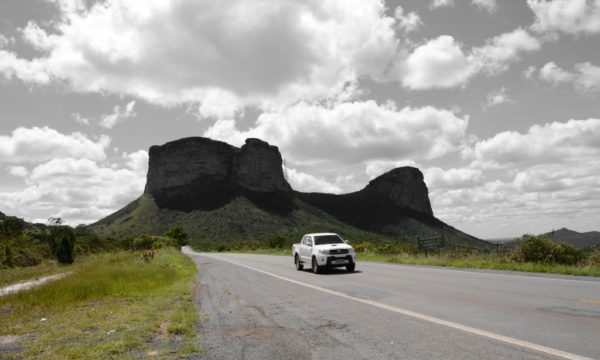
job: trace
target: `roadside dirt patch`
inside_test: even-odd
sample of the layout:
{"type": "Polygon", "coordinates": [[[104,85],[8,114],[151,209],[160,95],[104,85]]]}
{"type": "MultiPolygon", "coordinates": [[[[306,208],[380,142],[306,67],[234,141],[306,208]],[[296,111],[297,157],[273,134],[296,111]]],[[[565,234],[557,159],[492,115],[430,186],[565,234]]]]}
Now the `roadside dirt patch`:
{"type": "Polygon", "coordinates": [[[21,336],[15,335],[2,335],[4,336],[0,336],[0,358],[3,358],[2,355],[3,354],[20,351],[22,348],[17,344],[23,339],[21,336]]]}

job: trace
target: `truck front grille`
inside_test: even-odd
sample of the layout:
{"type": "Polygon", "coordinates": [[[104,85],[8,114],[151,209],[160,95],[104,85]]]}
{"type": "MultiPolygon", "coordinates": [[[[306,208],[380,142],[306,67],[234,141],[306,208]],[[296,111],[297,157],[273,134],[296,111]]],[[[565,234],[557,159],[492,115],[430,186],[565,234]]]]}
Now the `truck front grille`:
{"type": "Polygon", "coordinates": [[[347,254],[349,253],[348,249],[332,249],[328,252],[331,254],[347,254]]]}

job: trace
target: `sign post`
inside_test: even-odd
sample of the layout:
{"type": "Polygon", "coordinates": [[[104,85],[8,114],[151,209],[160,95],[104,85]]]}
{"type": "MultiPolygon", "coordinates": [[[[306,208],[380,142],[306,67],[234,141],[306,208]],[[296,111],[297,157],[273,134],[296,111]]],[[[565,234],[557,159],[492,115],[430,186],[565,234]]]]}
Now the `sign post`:
{"type": "Polygon", "coordinates": [[[419,236],[417,238],[417,249],[425,251],[426,258],[429,250],[440,250],[445,247],[445,240],[443,234],[433,234],[435,235],[419,236]]]}

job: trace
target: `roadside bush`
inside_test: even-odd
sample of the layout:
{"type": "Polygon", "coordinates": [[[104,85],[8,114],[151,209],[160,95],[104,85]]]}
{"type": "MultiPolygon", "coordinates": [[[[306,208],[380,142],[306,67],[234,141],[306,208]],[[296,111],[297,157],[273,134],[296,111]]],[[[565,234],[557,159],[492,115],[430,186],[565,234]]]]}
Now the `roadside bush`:
{"type": "Polygon", "coordinates": [[[138,250],[150,250],[152,249],[153,241],[152,237],[144,234],[145,235],[141,235],[134,239],[133,244],[133,249],[138,250]]]}
{"type": "Polygon", "coordinates": [[[270,240],[269,247],[274,249],[279,248],[283,248],[285,244],[285,239],[280,233],[270,240]]]}
{"type": "Polygon", "coordinates": [[[567,244],[557,244],[547,238],[540,236],[534,236],[526,235],[520,240],[512,253],[513,260],[520,262],[527,262],[552,264],[554,263],[568,265],[574,265],[583,260],[584,256],[582,252],[567,244]]]}
{"type": "Polygon", "coordinates": [[[588,265],[593,266],[600,266],[600,248],[593,248],[595,249],[591,249],[587,254],[587,258],[586,261],[588,265]]]}
{"type": "Polygon", "coordinates": [[[561,243],[556,245],[556,247],[554,250],[554,261],[557,263],[567,265],[574,265],[580,263],[584,259],[584,255],[582,251],[576,249],[568,244],[561,243]]]}
{"type": "Polygon", "coordinates": [[[164,247],[171,246],[175,247],[177,244],[175,240],[169,237],[161,236],[153,236],[143,234],[145,235],[141,235],[133,240],[133,250],[146,250],[159,249],[164,247]]]}
{"type": "Polygon", "coordinates": [[[174,239],[179,246],[184,246],[188,244],[188,235],[184,228],[181,226],[176,226],[172,228],[164,235],[170,238],[174,239]]]}

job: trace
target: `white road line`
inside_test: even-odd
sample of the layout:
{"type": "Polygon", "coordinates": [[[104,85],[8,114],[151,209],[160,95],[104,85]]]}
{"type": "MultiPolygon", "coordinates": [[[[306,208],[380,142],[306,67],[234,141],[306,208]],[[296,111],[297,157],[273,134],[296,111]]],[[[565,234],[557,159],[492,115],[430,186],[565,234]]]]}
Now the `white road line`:
{"type": "Polygon", "coordinates": [[[206,254],[201,254],[189,251],[189,255],[200,255],[209,257],[223,261],[261,273],[292,283],[332,295],[362,303],[415,318],[469,333],[501,342],[558,357],[571,360],[594,360],[591,358],[586,357],[518,339],[498,334],[480,329],[434,317],[398,307],[385,304],[370,300],[359,298],[340,292],[295,280],[275,274],[250,266],[206,254]]]}

